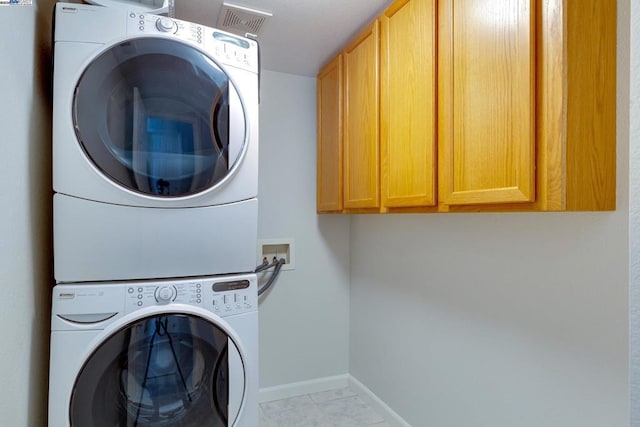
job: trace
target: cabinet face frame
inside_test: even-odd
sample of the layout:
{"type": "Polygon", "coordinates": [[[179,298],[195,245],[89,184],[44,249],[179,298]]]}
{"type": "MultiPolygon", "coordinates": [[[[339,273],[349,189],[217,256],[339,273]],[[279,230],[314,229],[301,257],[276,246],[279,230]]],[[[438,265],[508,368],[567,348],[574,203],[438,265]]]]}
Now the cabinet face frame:
{"type": "Polygon", "coordinates": [[[536,131],[535,91],[536,75],[535,61],[536,19],[536,0],[466,0],[462,3],[451,0],[440,0],[438,26],[438,111],[439,201],[447,205],[463,205],[531,202],[535,199],[536,131]],[[500,12],[509,12],[503,17],[500,12]]]}
{"type": "Polygon", "coordinates": [[[342,55],[338,55],[322,69],[318,75],[317,84],[317,139],[317,196],[316,205],[318,213],[339,212],[343,210],[343,74],[342,55]]]}
{"type": "Polygon", "coordinates": [[[436,147],[437,136],[436,117],[436,73],[437,69],[436,22],[436,0],[397,0],[380,16],[381,30],[380,89],[381,93],[380,115],[381,179],[382,207],[389,208],[436,206],[436,170],[437,166],[436,147]]]}
{"type": "Polygon", "coordinates": [[[344,91],[344,209],[380,208],[379,176],[379,34],[379,22],[375,20],[343,50],[344,91]]]}

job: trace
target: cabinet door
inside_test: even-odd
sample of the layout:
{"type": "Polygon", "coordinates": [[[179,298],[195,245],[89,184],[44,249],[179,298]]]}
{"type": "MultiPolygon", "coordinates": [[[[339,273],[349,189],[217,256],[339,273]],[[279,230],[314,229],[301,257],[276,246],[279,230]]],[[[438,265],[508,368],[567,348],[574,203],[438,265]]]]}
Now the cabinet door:
{"type": "Polygon", "coordinates": [[[378,21],[376,20],[347,47],[344,52],[345,103],[344,130],[344,208],[379,208],[379,95],[378,68],[379,46],[378,21]]]}
{"type": "Polygon", "coordinates": [[[381,15],[381,172],[382,206],[393,207],[430,206],[436,205],[436,91],[435,0],[397,0],[381,15]]]}
{"type": "Polygon", "coordinates": [[[317,212],[336,212],[342,210],[343,189],[342,150],[342,56],[339,55],[322,69],[318,76],[317,97],[318,142],[317,165],[317,212]]]}
{"type": "Polygon", "coordinates": [[[514,203],[532,201],[535,195],[535,0],[439,0],[439,133],[438,137],[440,201],[446,204],[514,203]]]}

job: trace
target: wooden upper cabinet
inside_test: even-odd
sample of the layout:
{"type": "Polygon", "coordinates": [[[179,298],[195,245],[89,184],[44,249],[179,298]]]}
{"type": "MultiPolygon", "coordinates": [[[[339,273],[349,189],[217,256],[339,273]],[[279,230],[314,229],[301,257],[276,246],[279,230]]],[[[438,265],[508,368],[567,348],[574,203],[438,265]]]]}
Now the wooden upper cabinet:
{"type": "Polygon", "coordinates": [[[379,61],[379,25],[377,19],[348,45],[343,53],[344,79],[344,208],[379,208],[379,184],[379,77],[378,73],[379,61]]]}
{"type": "Polygon", "coordinates": [[[529,202],[535,199],[535,43],[535,0],[441,0],[439,13],[439,152],[440,202],[448,205],[529,202]]]}
{"type": "Polygon", "coordinates": [[[343,209],[342,130],[342,56],[340,55],[335,58],[320,71],[317,82],[317,120],[318,124],[317,163],[317,212],[339,212],[343,209]]]}
{"type": "Polygon", "coordinates": [[[396,0],[341,53],[343,70],[340,76],[338,59],[319,74],[318,212],[596,211],[616,209],[616,0],[396,0]]]}
{"type": "Polygon", "coordinates": [[[397,0],[380,16],[381,30],[380,86],[381,90],[381,187],[383,207],[401,207],[436,206],[436,178],[436,31],[435,0],[397,0]]]}

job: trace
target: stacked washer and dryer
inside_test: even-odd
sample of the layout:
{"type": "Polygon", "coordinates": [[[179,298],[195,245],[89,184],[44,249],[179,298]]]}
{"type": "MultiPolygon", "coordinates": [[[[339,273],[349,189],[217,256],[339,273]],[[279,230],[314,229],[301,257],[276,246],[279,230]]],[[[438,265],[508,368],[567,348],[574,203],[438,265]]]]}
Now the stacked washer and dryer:
{"type": "Polygon", "coordinates": [[[258,356],[257,281],[254,273],[257,232],[258,140],[258,48],[255,41],[196,24],[148,13],[145,9],[57,3],[54,18],[53,181],[54,193],[54,271],[50,371],[49,427],[174,426],[254,426],[258,424],[258,356]]]}

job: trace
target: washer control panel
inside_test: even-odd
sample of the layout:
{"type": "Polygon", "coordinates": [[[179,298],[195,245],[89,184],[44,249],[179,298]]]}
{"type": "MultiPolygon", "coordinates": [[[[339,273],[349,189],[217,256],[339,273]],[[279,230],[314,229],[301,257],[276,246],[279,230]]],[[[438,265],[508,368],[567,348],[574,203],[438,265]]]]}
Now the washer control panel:
{"type": "Polygon", "coordinates": [[[53,287],[51,331],[89,329],[112,322],[125,315],[147,307],[169,307],[173,304],[196,306],[223,317],[258,311],[257,278],[256,274],[239,274],[235,275],[175,280],[162,280],[127,282],[59,284],[53,287]]]}
{"type": "Polygon", "coordinates": [[[186,280],[130,283],[125,285],[126,298],[125,313],[129,313],[145,307],[171,304],[175,303],[192,305],[206,309],[224,317],[257,309],[257,286],[254,274],[245,276],[233,277],[208,278],[196,280],[186,280]]]}
{"type": "Polygon", "coordinates": [[[129,11],[127,19],[127,33],[131,35],[139,34],[144,35],[162,34],[169,35],[194,44],[207,51],[220,63],[240,68],[257,73],[258,69],[258,47],[255,41],[198,24],[162,16],[133,11],[129,11]]]}

